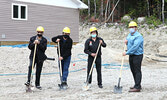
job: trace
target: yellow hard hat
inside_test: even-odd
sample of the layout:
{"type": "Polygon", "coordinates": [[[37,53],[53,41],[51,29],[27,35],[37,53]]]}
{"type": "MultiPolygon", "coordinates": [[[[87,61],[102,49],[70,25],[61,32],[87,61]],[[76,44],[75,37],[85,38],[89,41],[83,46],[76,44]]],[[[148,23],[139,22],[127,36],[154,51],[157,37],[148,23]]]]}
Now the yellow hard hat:
{"type": "Polygon", "coordinates": [[[136,26],[137,28],[137,23],[133,21],[132,20],[129,24],[129,27],[136,26]]]}
{"type": "Polygon", "coordinates": [[[96,27],[91,27],[90,29],[90,33],[94,31],[97,31],[96,27]]]}
{"type": "Polygon", "coordinates": [[[44,28],[42,26],[38,26],[36,30],[38,32],[39,31],[44,32],[44,28]]]}
{"type": "Polygon", "coordinates": [[[69,27],[65,27],[63,30],[64,33],[69,33],[70,35],[70,28],[69,27]]]}

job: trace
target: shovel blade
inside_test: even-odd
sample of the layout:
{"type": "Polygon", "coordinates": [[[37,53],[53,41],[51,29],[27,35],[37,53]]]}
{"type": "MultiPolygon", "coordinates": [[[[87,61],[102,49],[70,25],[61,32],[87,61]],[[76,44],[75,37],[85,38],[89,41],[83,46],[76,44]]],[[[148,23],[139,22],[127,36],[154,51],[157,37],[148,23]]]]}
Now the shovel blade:
{"type": "Polygon", "coordinates": [[[122,92],[122,86],[116,86],[115,84],[114,89],[114,93],[117,94],[119,93],[120,95],[122,92]]]}
{"type": "Polygon", "coordinates": [[[83,87],[82,88],[83,91],[88,91],[89,90],[91,86],[87,83],[84,83],[83,87]]]}
{"type": "Polygon", "coordinates": [[[32,86],[26,86],[26,92],[28,92],[32,93],[34,89],[34,87],[32,86]]]}

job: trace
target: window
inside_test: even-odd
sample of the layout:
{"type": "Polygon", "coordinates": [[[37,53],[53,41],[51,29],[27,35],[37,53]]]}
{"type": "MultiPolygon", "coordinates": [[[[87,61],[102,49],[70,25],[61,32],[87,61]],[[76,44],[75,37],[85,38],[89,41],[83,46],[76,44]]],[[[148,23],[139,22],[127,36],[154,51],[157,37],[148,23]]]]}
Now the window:
{"type": "Polygon", "coordinates": [[[14,4],[13,2],[12,7],[12,19],[19,20],[27,20],[27,5],[18,4],[14,4]]]}

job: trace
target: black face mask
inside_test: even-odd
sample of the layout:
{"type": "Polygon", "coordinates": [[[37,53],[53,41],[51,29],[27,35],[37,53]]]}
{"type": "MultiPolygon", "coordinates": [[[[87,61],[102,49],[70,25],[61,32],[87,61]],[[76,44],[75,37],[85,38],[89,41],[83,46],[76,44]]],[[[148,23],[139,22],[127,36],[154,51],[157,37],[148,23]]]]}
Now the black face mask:
{"type": "Polygon", "coordinates": [[[70,36],[68,35],[63,35],[64,38],[68,38],[70,36]]]}
{"type": "Polygon", "coordinates": [[[37,34],[38,37],[42,37],[42,34],[37,34]]]}

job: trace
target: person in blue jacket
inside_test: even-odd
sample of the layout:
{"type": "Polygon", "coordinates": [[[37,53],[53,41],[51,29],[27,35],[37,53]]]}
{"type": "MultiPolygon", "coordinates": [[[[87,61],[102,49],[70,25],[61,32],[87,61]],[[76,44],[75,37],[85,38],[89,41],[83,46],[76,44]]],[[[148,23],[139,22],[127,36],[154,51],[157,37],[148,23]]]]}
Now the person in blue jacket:
{"type": "Polygon", "coordinates": [[[132,20],[129,24],[129,30],[130,32],[127,37],[125,41],[125,43],[127,46],[127,51],[125,52],[123,52],[123,56],[129,55],[129,62],[131,71],[134,79],[135,84],[132,88],[131,86],[129,92],[140,92],[141,88],[141,84],[142,76],[141,67],[143,56],[143,41],[144,41],[143,37],[137,30],[137,23],[133,21],[132,20]]]}

